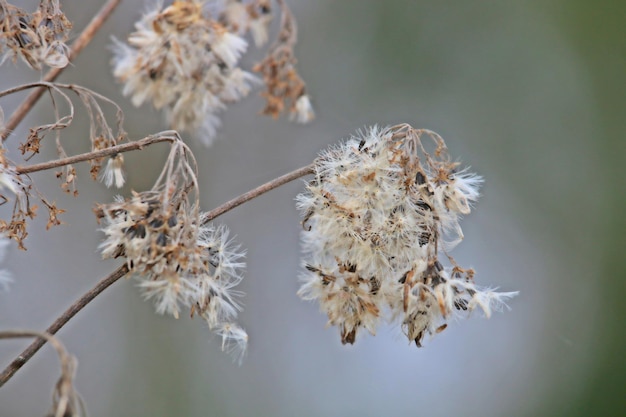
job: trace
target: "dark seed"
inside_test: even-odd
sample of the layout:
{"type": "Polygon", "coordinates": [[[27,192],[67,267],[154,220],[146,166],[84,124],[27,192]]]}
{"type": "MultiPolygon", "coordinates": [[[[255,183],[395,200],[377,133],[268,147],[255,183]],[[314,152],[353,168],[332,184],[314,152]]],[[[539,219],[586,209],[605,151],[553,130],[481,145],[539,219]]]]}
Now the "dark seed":
{"type": "Polygon", "coordinates": [[[131,238],[141,238],[141,239],[145,238],[146,234],[146,230],[144,225],[138,224],[136,224],[129,227],[125,230],[125,234],[131,238]]]}
{"type": "Polygon", "coordinates": [[[154,218],[149,224],[152,228],[157,229],[161,227],[164,223],[162,219],[160,218],[154,218]]]}
{"type": "Polygon", "coordinates": [[[168,227],[173,228],[177,223],[177,217],[174,215],[172,215],[168,220],[167,225],[168,223],[168,227]]]}
{"type": "Polygon", "coordinates": [[[432,211],[432,207],[427,203],[422,200],[420,200],[416,205],[421,209],[427,211],[432,211]]]}
{"type": "Polygon", "coordinates": [[[161,246],[166,246],[167,244],[167,237],[164,233],[160,233],[157,238],[157,239],[156,243],[161,246]]]}

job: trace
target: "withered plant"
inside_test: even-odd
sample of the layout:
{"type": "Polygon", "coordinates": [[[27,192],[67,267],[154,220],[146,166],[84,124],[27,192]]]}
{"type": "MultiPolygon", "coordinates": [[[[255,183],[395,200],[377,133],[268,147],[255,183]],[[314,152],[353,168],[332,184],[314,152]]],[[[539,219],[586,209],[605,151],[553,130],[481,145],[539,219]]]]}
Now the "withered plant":
{"type": "MultiPolygon", "coordinates": [[[[41,80],[0,91],[0,99],[17,93],[30,92],[5,122],[0,106],[0,203],[13,206],[10,218],[0,220],[0,251],[10,242],[27,250],[30,223],[43,209],[48,217],[47,228],[63,225],[63,202],[51,201],[32,179],[31,173],[52,170],[66,193],[79,200],[77,163],[88,162],[91,178],[121,189],[126,180],[124,153],[163,143],[169,145],[169,156],[150,190],[135,191],[93,208],[103,239],[99,249],[104,259],[119,259],[117,268],[75,302],[43,332],[0,332],[0,337],[36,337],[35,341],[0,373],[0,388],[48,341],[54,344],[62,358],[63,375],[56,388],[51,416],[84,415],[84,407],[73,388],[75,361],[65,354],[53,335],[110,285],[124,277],[134,277],[144,297],[153,301],[157,313],[179,317],[183,310],[206,321],[208,328],[222,337],[222,348],[242,361],[249,335],[235,321],[241,306],[236,288],[243,277],[245,251],[231,241],[227,227],[212,223],[216,217],[268,191],[308,174],[314,176],[296,200],[302,215],[303,256],[299,296],[318,302],[331,324],[338,327],[342,343],[355,343],[363,328],[373,335],[381,319],[397,323],[411,342],[420,347],[426,335],[442,332],[448,319],[480,308],[487,317],[515,293],[499,293],[474,284],[474,270],[460,267],[448,253],[462,239],[461,216],[469,214],[478,196],[482,179],[453,163],[443,139],[434,132],[403,124],[390,127],[371,127],[324,151],[311,164],[262,185],[210,211],[201,211],[196,159],[180,134],[184,132],[210,146],[220,125],[219,114],[262,84],[265,103],[261,113],[277,119],[283,113],[303,124],[314,118],[310,95],[296,68],[297,22],[284,0],[180,0],[156,5],[139,19],[132,34],[114,42],[113,74],[135,107],[147,103],[164,112],[169,130],[132,139],[124,130],[124,115],[118,104],[86,87],[54,81],[97,32],[121,0],[109,0],[69,47],[71,25],[56,0],[42,0],[33,13],[0,0],[0,53],[5,66],[10,62],[37,70],[52,67],[41,80]],[[74,122],[77,105],[86,111],[89,123],[89,147],[83,154],[69,155],[63,142],[64,130],[74,122]],[[16,127],[44,94],[56,118],[51,122],[30,127],[24,138],[14,133],[16,127]],[[271,37],[271,21],[280,15],[277,34],[261,61],[248,70],[240,64],[250,39],[261,49],[271,37]],[[55,146],[56,159],[33,163],[43,146],[55,146]],[[24,161],[16,162],[8,157],[7,148],[18,149],[24,161]]],[[[8,287],[10,277],[5,269],[0,270],[0,288],[8,287]]]]}

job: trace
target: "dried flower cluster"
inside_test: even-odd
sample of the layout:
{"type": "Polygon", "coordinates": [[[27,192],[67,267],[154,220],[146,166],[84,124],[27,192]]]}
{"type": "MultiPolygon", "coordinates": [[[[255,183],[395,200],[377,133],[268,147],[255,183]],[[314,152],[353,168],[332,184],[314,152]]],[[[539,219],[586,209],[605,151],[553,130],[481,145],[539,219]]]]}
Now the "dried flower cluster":
{"type": "Polygon", "coordinates": [[[28,180],[17,174],[15,166],[6,156],[6,149],[0,144],[0,204],[5,204],[13,201],[13,212],[10,222],[0,218],[0,234],[5,237],[15,240],[21,249],[24,249],[23,241],[28,234],[26,229],[27,219],[33,219],[36,215],[37,206],[30,203],[29,194],[32,186],[28,180]]]}
{"type": "MultiPolygon", "coordinates": [[[[36,82],[24,85],[23,89],[42,87],[47,89],[56,118],[53,122],[31,127],[25,141],[19,144],[18,149],[27,161],[39,153],[44,139],[50,134],[55,137],[55,146],[59,160],[68,157],[61,139],[61,131],[71,125],[74,119],[75,107],[67,92],[76,93],[89,118],[89,135],[91,151],[95,152],[114,147],[127,139],[123,126],[123,115],[119,106],[107,98],[86,88],[72,84],[68,85],[44,82],[36,82]],[[109,122],[111,118],[103,108],[103,104],[109,104],[115,111],[114,123],[109,122]],[[61,109],[66,110],[66,114],[61,114],[61,109]]],[[[38,206],[32,202],[38,200],[48,212],[47,229],[62,224],[59,216],[65,211],[46,199],[38,190],[28,175],[18,171],[17,166],[7,158],[5,146],[0,143],[0,205],[14,200],[11,221],[0,219],[0,232],[17,242],[21,249],[25,249],[24,240],[28,234],[27,230],[28,222],[36,217],[38,206]]],[[[122,154],[116,154],[109,157],[94,156],[88,160],[91,166],[91,176],[94,180],[99,178],[108,186],[122,187],[125,180],[122,154]],[[101,165],[107,160],[105,169],[101,171],[101,165]]],[[[70,195],[78,196],[77,181],[77,172],[73,164],[68,162],[60,165],[60,170],[56,172],[56,176],[61,182],[61,188],[70,195]]],[[[0,132],[5,135],[5,128],[2,108],[0,108],[0,132]]],[[[0,92],[0,98],[12,93],[19,92],[20,88],[0,92]]]]}
{"type": "Polygon", "coordinates": [[[20,56],[31,68],[41,70],[42,64],[58,68],[64,68],[69,62],[69,49],[66,44],[72,25],[61,10],[58,0],[42,0],[35,12],[29,13],[13,5],[9,4],[4,0],[0,0],[0,53],[2,57],[1,62],[10,57],[15,61],[20,56]]]}
{"type": "Polygon", "coordinates": [[[157,184],[151,191],[135,193],[128,199],[118,198],[114,203],[97,206],[96,213],[107,239],[101,245],[103,258],[125,258],[130,272],[138,277],[141,290],[146,299],[152,299],[159,314],[170,314],[178,319],[181,308],[189,308],[192,316],[197,314],[206,320],[210,328],[222,336],[225,350],[236,346],[235,354],[240,355],[244,352],[247,340],[247,334],[233,322],[240,308],[235,299],[240,294],[233,288],[243,279],[241,274],[245,264],[242,260],[244,254],[228,240],[229,233],[225,227],[209,225],[203,215],[199,213],[197,201],[190,203],[187,193],[196,191],[195,170],[189,161],[191,154],[182,142],[175,142],[162,175],[157,184]]]}
{"type": "MultiPolygon", "coordinates": [[[[259,0],[247,2],[227,1],[220,8],[218,3],[205,0],[178,0],[166,7],[160,6],[144,15],[136,25],[136,31],[129,36],[128,43],[115,42],[114,75],[124,86],[123,93],[131,96],[133,105],[138,106],[148,101],[157,109],[163,109],[169,124],[173,129],[196,133],[206,145],[211,143],[220,125],[219,113],[232,103],[248,95],[252,87],[258,80],[252,74],[240,68],[240,58],[249,45],[244,37],[249,31],[257,45],[265,43],[268,37],[268,26],[272,18],[269,0],[259,0]]],[[[311,116],[297,116],[303,122],[312,118],[309,102],[303,99],[296,108],[311,116]]],[[[297,88],[303,95],[304,85],[290,65],[290,78],[300,80],[297,88]]],[[[293,87],[281,87],[276,94],[294,96],[293,87]]],[[[283,21],[288,10],[283,4],[283,21]]]]}
{"type": "Polygon", "coordinates": [[[28,221],[36,218],[38,206],[32,203],[33,193],[41,202],[48,211],[48,221],[46,227],[47,230],[62,223],[59,216],[66,211],[57,207],[55,202],[50,202],[36,190],[28,177],[17,173],[15,167],[5,156],[5,149],[0,146],[0,205],[4,204],[13,200],[13,209],[11,218],[9,222],[0,218],[0,234],[4,237],[12,239],[16,241],[20,249],[25,250],[24,241],[28,235],[27,228],[28,221]],[[5,193],[6,189],[10,193],[5,193]]]}
{"type": "Polygon", "coordinates": [[[299,75],[295,67],[297,61],[294,55],[293,50],[297,41],[297,29],[295,21],[289,9],[286,8],[285,3],[281,0],[280,3],[283,9],[280,32],[277,40],[264,60],[255,66],[253,70],[262,74],[266,90],[262,95],[267,101],[262,114],[270,115],[275,119],[288,108],[291,120],[295,120],[299,123],[307,123],[314,119],[315,115],[309,97],[306,92],[306,85],[299,75]]]}
{"type": "Polygon", "coordinates": [[[342,343],[354,343],[358,330],[363,328],[374,334],[382,317],[400,321],[403,330],[409,340],[420,346],[425,335],[441,332],[446,326],[445,321],[456,314],[480,307],[487,316],[503,306],[503,301],[517,293],[499,293],[475,286],[473,270],[460,268],[448,255],[451,267],[444,267],[438,255],[452,248],[463,236],[459,223],[460,217],[470,212],[471,205],[477,198],[481,178],[464,170],[458,171],[458,163],[450,161],[444,141],[434,132],[418,130],[404,124],[384,129],[374,127],[321,154],[315,162],[315,178],[297,198],[298,206],[304,215],[302,238],[305,251],[303,281],[299,294],[303,299],[319,301],[321,310],[328,315],[330,324],[339,326],[342,343]],[[429,154],[422,143],[423,135],[433,140],[436,149],[429,154]]]}

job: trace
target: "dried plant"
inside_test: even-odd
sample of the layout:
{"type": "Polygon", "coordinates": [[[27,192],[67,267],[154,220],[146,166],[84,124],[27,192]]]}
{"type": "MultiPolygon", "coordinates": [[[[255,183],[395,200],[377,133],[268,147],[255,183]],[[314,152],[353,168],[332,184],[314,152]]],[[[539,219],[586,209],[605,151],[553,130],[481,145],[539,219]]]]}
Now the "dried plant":
{"type": "Polygon", "coordinates": [[[339,326],[342,343],[354,343],[358,329],[363,328],[374,334],[379,321],[388,309],[388,319],[399,319],[407,337],[419,347],[425,334],[441,332],[446,326],[445,320],[458,311],[471,311],[480,306],[487,317],[514,293],[499,293],[481,289],[473,283],[474,270],[459,267],[446,252],[464,238],[459,223],[461,215],[469,214],[471,205],[478,197],[478,188],[483,179],[465,170],[458,170],[458,163],[450,161],[443,139],[432,131],[415,129],[405,124],[383,129],[373,127],[339,145],[324,151],[315,162],[315,179],[307,184],[306,191],[297,197],[298,205],[304,216],[302,237],[305,254],[303,284],[299,292],[301,298],[320,301],[320,308],[329,316],[329,324],[339,326]],[[422,137],[430,138],[436,147],[431,155],[422,144],[422,137]],[[440,261],[439,253],[444,253],[452,264],[446,269],[440,261]]]}
{"type": "MultiPolygon", "coordinates": [[[[121,0],[109,0],[69,48],[66,43],[71,25],[55,0],[41,0],[38,10],[31,14],[0,0],[0,53],[16,62],[19,56],[29,68],[54,67],[39,81],[0,91],[0,98],[26,91],[31,92],[6,122],[0,107],[0,204],[13,204],[11,219],[0,219],[0,256],[10,239],[25,251],[29,225],[41,203],[48,213],[47,228],[61,225],[64,210],[38,189],[30,173],[59,169],[55,174],[65,192],[79,198],[76,163],[89,162],[91,178],[121,189],[126,179],[123,153],[162,143],[169,144],[169,155],[152,188],[116,197],[113,202],[95,205],[94,212],[104,238],[100,246],[102,258],[124,261],[76,301],[43,332],[0,333],[0,338],[34,336],[35,340],[0,373],[0,388],[47,342],[60,346],[53,335],[108,287],[122,278],[134,277],[143,296],[154,303],[156,312],[178,318],[184,310],[205,320],[209,328],[223,339],[221,347],[240,361],[247,347],[248,335],[235,321],[241,308],[237,286],[243,278],[245,252],[231,240],[227,226],[211,223],[216,217],[264,193],[308,174],[314,176],[296,202],[304,217],[302,236],[304,249],[301,298],[318,301],[330,324],[339,326],[342,343],[354,343],[361,327],[373,334],[382,318],[398,323],[410,341],[420,347],[425,335],[441,332],[450,317],[480,308],[487,317],[515,293],[498,293],[474,284],[474,270],[461,268],[448,253],[463,237],[459,219],[470,212],[482,179],[452,162],[440,135],[404,124],[382,129],[374,127],[322,152],[313,163],[273,180],[205,213],[200,208],[200,190],[196,159],[177,131],[191,132],[210,145],[220,124],[219,115],[228,105],[245,97],[260,80],[239,65],[251,37],[258,48],[268,41],[275,11],[281,14],[277,38],[253,70],[261,75],[266,103],[262,113],[277,118],[286,111],[296,122],[308,122],[315,117],[305,85],[296,68],[295,48],[297,36],[295,19],[284,0],[176,0],[168,5],[157,4],[141,18],[126,42],[116,41],[112,71],[135,106],[147,102],[164,111],[168,122],[174,129],[132,140],[123,129],[124,115],[117,103],[85,87],[53,82],[60,72],[88,43],[121,0]],[[63,143],[64,130],[73,124],[76,106],[85,110],[90,124],[84,153],[69,155],[63,143]],[[14,143],[15,129],[45,92],[55,120],[31,126],[22,143],[14,143]],[[52,137],[57,156],[48,162],[30,163],[52,137]],[[9,159],[7,149],[11,145],[22,154],[22,165],[9,159]]],[[[60,351],[64,372],[56,387],[51,416],[84,415],[84,408],[73,387],[75,361],[60,351]]],[[[0,268],[0,289],[5,289],[12,278],[0,268]]]]}
{"type": "Polygon", "coordinates": [[[82,417],[87,416],[86,409],[82,399],[76,391],[74,385],[74,381],[77,365],[77,360],[69,354],[61,342],[51,334],[46,332],[28,331],[17,330],[19,331],[0,331],[0,339],[25,338],[36,338],[39,340],[46,341],[52,345],[58,355],[61,366],[61,375],[58,380],[53,391],[53,399],[51,408],[47,415],[49,417],[82,417]]]}
{"type": "Polygon", "coordinates": [[[30,13],[8,3],[4,0],[0,0],[0,52],[2,56],[0,63],[9,58],[15,62],[19,56],[30,68],[39,70],[44,65],[57,68],[64,68],[69,62],[69,49],[66,44],[72,25],[61,10],[59,0],[42,0],[36,12],[30,13]]]}
{"type": "MultiPolygon", "coordinates": [[[[148,100],[157,109],[163,109],[170,127],[179,131],[193,133],[207,145],[211,144],[221,123],[218,115],[228,104],[244,98],[258,81],[253,75],[240,67],[240,59],[247,49],[248,43],[243,37],[250,31],[257,47],[263,45],[268,37],[268,26],[272,18],[272,11],[268,0],[260,0],[248,2],[228,1],[220,8],[217,3],[204,0],[178,0],[167,6],[158,4],[136,23],[136,30],[129,36],[127,44],[120,41],[115,42],[114,76],[124,85],[123,93],[130,96],[133,104],[138,107],[148,100]]],[[[278,39],[265,61],[254,69],[263,73],[268,92],[266,98],[274,103],[270,113],[267,106],[263,113],[277,117],[279,112],[276,101],[293,100],[292,113],[297,114],[297,121],[306,122],[314,117],[308,97],[304,98],[304,84],[295,71],[293,53],[296,39],[295,20],[286,5],[281,0],[282,26],[278,39]]]]}
{"type": "MultiPolygon", "coordinates": [[[[61,141],[61,131],[73,123],[75,110],[74,104],[66,92],[72,92],[76,94],[88,115],[90,124],[89,140],[92,152],[112,148],[127,139],[122,127],[123,115],[119,106],[103,96],[81,86],[41,82],[37,82],[0,92],[0,98],[22,91],[35,88],[45,88],[50,94],[53,110],[56,117],[55,121],[30,128],[28,138],[18,146],[20,153],[25,156],[26,161],[39,153],[42,141],[51,132],[55,137],[55,146],[60,161],[68,156],[61,141]],[[100,103],[110,104],[114,110],[114,129],[109,123],[100,103]],[[67,108],[67,114],[60,116],[60,104],[56,96],[60,98],[67,108]]],[[[33,203],[33,199],[40,201],[47,210],[49,217],[48,228],[62,224],[58,216],[65,211],[48,200],[35,186],[27,174],[33,170],[26,172],[20,168],[6,157],[6,150],[3,144],[0,148],[0,198],[5,204],[13,200],[13,213],[10,221],[0,220],[0,232],[17,242],[21,249],[25,249],[24,240],[27,236],[27,223],[36,217],[38,205],[33,203]]],[[[104,157],[94,157],[90,159],[92,179],[99,178],[109,186],[114,183],[118,188],[123,185],[123,159],[117,154],[109,158],[105,171],[99,176],[104,157]]],[[[62,190],[78,196],[76,170],[72,163],[56,165],[62,169],[55,174],[61,181],[62,190]]]]}
{"type": "Polygon", "coordinates": [[[199,211],[197,174],[195,161],[189,149],[175,134],[171,150],[162,172],[153,188],[147,192],[134,193],[130,199],[119,198],[113,203],[97,206],[95,210],[98,221],[104,223],[102,230],[107,238],[101,245],[103,258],[125,258],[129,272],[136,275],[145,298],[154,300],[157,313],[161,314],[168,313],[178,319],[181,306],[189,308],[193,317],[195,313],[205,319],[210,328],[218,331],[224,340],[224,345],[230,345],[227,339],[236,339],[235,345],[241,348],[233,354],[240,359],[246,350],[247,334],[233,322],[240,307],[236,300],[240,293],[233,289],[242,279],[241,272],[246,265],[241,261],[245,254],[228,239],[229,233],[225,226],[215,226],[205,223],[206,216],[199,211]]]}

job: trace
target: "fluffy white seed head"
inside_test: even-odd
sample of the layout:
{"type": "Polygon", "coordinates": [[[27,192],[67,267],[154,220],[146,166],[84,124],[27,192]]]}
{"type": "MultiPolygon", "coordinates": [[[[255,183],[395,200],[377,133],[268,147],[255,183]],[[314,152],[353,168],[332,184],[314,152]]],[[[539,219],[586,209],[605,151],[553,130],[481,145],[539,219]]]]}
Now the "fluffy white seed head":
{"type": "Polygon", "coordinates": [[[227,104],[238,100],[247,95],[255,79],[252,75],[240,69],[238,63],[247,46],[247,41],[226,26],[211,17],[205,10],[205,1],[196,0],[192,1],[175,1],[170,6],[164,7],[160,4],[154,9],[145,14],[135,26],[136,30],[128,38],[128,43],[116,41],[114,45],[113,74],[124,86],[123,91],[136,107],[150,101],[156,109],[163,109],[168,122],[173,129],[194,133],[207,145],[211,143],[220,124],[217,114],[226,108],[227,104]]]}
{"type": "Polygon", "coordinates": [[[163,193],[153,191],[142,193],[134,193],[130,199],[117,198],[115,202],[97,207],[96,212],[103,225],[102,230],[106,237],[100,246],[103,258],[125,257],[130,272],[134,274],[144,298],[154,301],[156,313],[168,314],[178,318],[183,310],[189,309],[191,314],[202,317],[208,325],[222,336],[229,347],[236,346],[239,352],[245,333],[232,323],[240,309],[238,299],[242,294],[235,289],[242,279],[245,253],[229,239],[228,229],[224,226],[215,226],[206,222],[205,217],[184,201],[166,200],[163,193]]]}
{"type": "Polygon", "coordinates": [[[329,324],[339,326],[342,343],[354,343],[358,328],[364,328],[374,335],[378,322],[383,318],[399,320],[408,338],[419,346],[425,334],[444,330],[446,319],[455,313],[480,307],[488,317],[492,309],[514,293],[499,294],[489,290],[480,290],[473,282],[473,271],[462,269],[450,258],[452,266],[445,269],[438,257],[464,237],[459,223],[462,215],[470,214],[472,204],[476,201],[481,178],[464,170],[458,172],[457,163],[449,161],[444,141],[433,132],[414,129],[406,124],[387,128],[372,127],[321,153],[315,162],[315,179],[307,184],[306,191],[297,197],[297,206],[304,215],[302,238],[304,252],[301,297],[308,300],[318,300],[322,311],[329,316],[329,324]],[[422,142],[423,137],[431,138],[436,148],[429,153],[422,142]]]}

